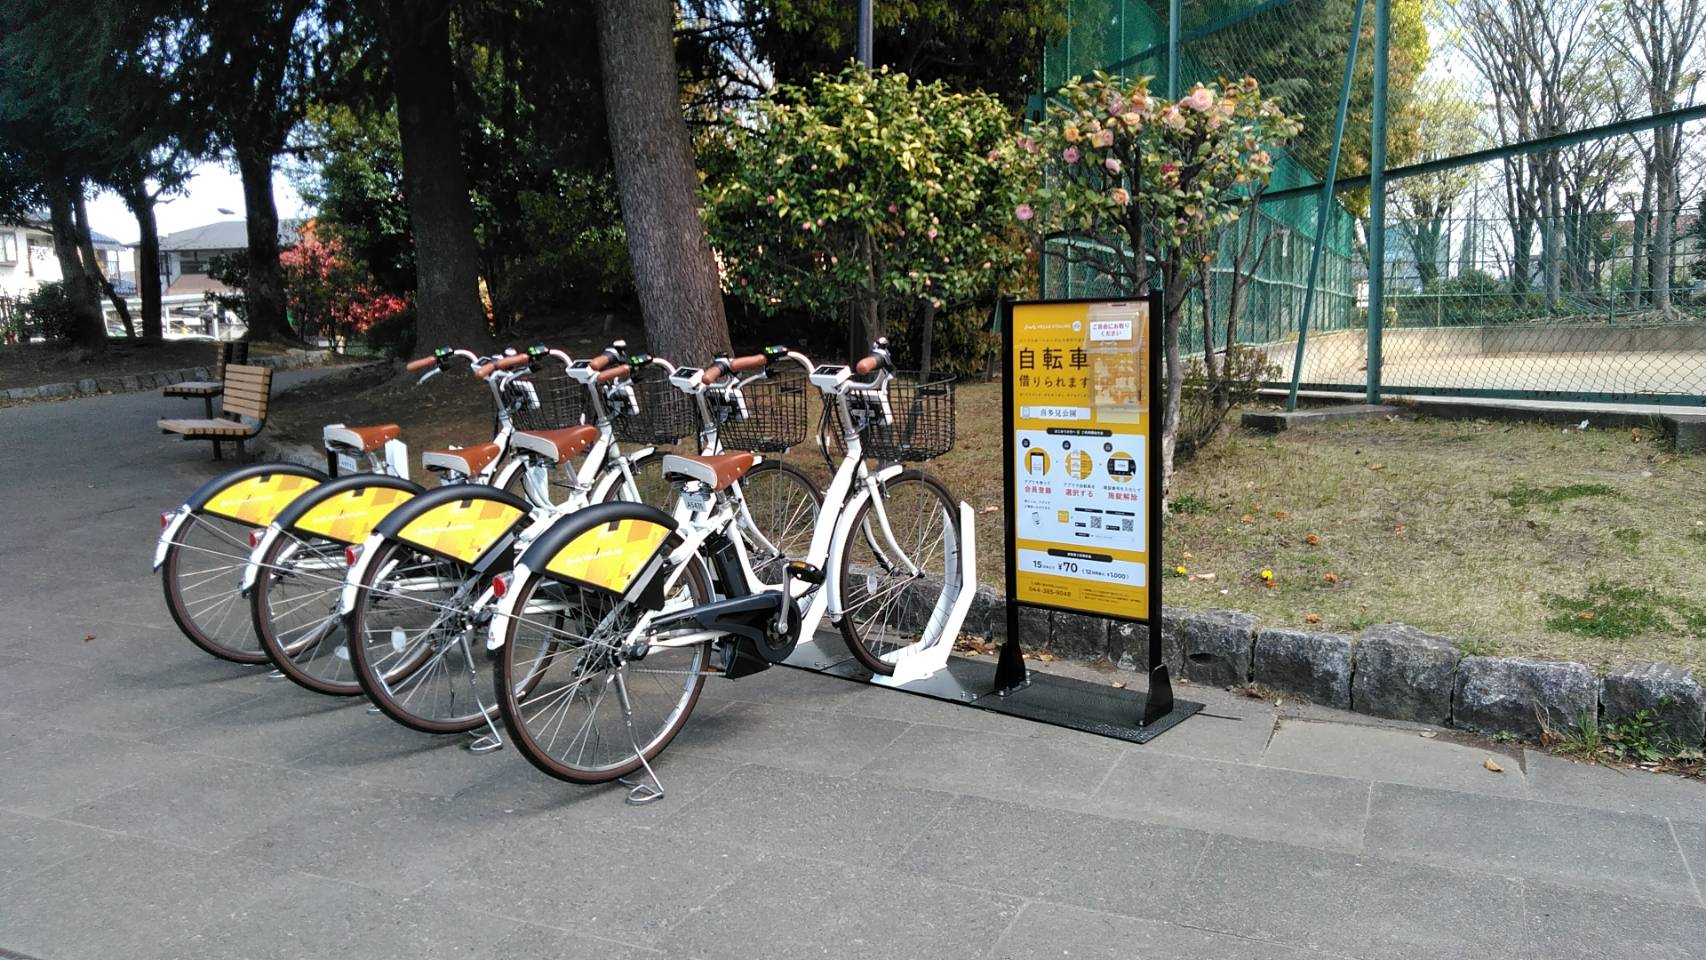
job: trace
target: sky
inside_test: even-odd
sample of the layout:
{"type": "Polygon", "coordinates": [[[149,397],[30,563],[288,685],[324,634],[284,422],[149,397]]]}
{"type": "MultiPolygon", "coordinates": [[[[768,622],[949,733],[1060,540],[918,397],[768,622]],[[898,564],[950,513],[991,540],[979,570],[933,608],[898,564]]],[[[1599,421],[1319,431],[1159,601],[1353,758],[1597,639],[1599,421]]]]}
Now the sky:
{"type": "MultiPolygon", "coordinates": [[[[204,163],[195,168],[184,193],[162,200],[156,207],[157,226],[161,235],[218,221],[244,218],[243,191],[236,172],[219,163],[204,163]],[[231,213],[221,213],[221,207],[231,213]]],[[[140,234],[138,223],[117,194],[103,193],[88,203],[91,229],[126,243],[138,241],[140,234]]],[[[281,219],[301,216],[306,208],[298,192],[282,172],[274,172],[275,202],[281,219]]]]}

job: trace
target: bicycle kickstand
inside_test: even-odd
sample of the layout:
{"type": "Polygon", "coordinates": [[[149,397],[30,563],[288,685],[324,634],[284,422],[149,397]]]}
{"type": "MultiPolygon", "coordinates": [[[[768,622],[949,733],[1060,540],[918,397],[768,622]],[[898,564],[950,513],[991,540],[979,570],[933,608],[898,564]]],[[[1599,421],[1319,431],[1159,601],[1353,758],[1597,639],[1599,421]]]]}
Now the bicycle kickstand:
{"type": "Polygon", "coordinates": [[[480,709],[487,730],[483,733],[469,732],[473,739],[467,746],[471,753],[482,754],[501,749],[504,745],[504,741],[493,719],[494,707],[488,708],[477,692],[480,686],[478,672],[467,637],[464,635],[460,640],[465,658],[469,664],[471,685],[475,691],[475,700],[480,709]]]}
{"type": "Polygon", "coordinates": [[[660,781],[641,750],[633,727],[631,703],[622,673],[618,669],[613,676],[631,744],[650,783],[628,778],[619,778],[618,782],[630,788],[625,803],[632,805],[642,805],[661,800],[665,794],[660,781]]]}

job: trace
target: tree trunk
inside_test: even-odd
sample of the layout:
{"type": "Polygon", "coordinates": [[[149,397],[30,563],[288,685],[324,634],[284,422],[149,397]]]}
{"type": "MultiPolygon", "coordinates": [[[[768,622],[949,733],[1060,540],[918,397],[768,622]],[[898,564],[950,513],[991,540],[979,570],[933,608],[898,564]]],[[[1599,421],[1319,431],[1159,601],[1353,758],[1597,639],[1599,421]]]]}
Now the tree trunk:
{"type": "Polygon", "coordinates": [[[247,239],[248,271],[245,293],[247,313],[247,341],[265,341],[289,333],[286,323],[283,276],[279,261],[278,220],[272,185],[272,154],[239,143],[234,149],[244,194],[247,239]]]}
{"type": "Polygon", "coordinates": [[[1652,303],[1655,310],[1668,311],[1672,306],[1671,273],[1678,197],[1675,188],[1675,175],[1677,159],[1678,131],[1675,127],[1655,129],[1653,156],[1656,216],[1653,230],[1650,254],[1650,269],[1653,282],[1652,303]]]}
{"type": "Polygon", "coordinates": [[[50,224],[56,256],[61,269],[63,285],[73,311],[73,322],[68,334],[73,343],[94,351],[104,350],[108,339],[105,323],[94,286],[84,269],[78,247],[73,195],[81,190],[81,184],[48,183],[50,224]]]}
{"type": "Polygon", "coordinates": [[[934,324],[938,308],[934,300],[925,300],[923,304],[923,315],[921,323],[921,337],[920,370],[923,379],[928,379],[932,369],[933,359],[933,342],[934,324]]]}
{"type": "Polygon", "coordinates": [[[1637,308],[1645,302],[1644,288],[1648,285],[1648,255],[1651,212],[1652,177],[1650,164],[1643,175],[1641,197],[1632,228],[1632,250],[1630,284],[1630,304],[1637,308]]]}
{"type": "Polygon", "coordinates": [[[78,247],[89,278],[108,299],[112,303],[129,339],[135,340],[137,335],[132,316],[123,298],[119,296],[105,272],[94,251],[85,198],[79,190],[74,197],[74,223],[76,230],[78,247]]]}
{"type": "Polygon", "coordinates": [[[673,43],[675,4],[669,0],[596,0],[598,42],[609,136],[634,280],[651,351],[682,363],[700,363],[730,345],[718,274],[698,211],[699,184],[683,113],[673,43]]]}
{"type": "Polygon", "coordinates": [[[144,339],[160,341],[163,335],[163,327],[161,298],[159,237],[154,200],[141,180],[127,184],[123,192],[123,199],[137,220],[140,232],[136,281],[141,302],[141,328],[144,339]]]}
{"type": "MultiPolygon", "coordinates": [[[[1180,315],[1188,293],[1183,284],[1183,270],[1179,261],[1182,256],[1177,247],[1166,253],[1167,261],[1163,267],[1163,336],[1165,392],[1160,445],[1162,474],[1162,495],[1169,503],[1182,393],[1182,374],[1180,354],[1180,315]]],[[[1153,419],[1153,401],[1150,414],[1153,419]]]]}
{"type": "Polygon", "coordinates": [[[448,116],[455,101],[448,1],[418,3],[407,0],[385,0],[382,22],[391,65],[403,162],[403,179],[417,259],[416,338],[418,351],[445,346],[490,345],[491,334],[479,292],[480,260],[468,180],[461,151],[458,125],[448,116]]]}

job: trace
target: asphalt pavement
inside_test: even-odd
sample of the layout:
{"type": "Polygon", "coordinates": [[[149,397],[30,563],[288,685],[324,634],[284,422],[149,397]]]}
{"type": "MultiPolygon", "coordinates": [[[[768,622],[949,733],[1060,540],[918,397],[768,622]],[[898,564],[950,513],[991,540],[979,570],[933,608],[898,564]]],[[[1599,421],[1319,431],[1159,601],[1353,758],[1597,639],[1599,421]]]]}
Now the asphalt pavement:
{"type": "MultiPolygon", "coordinates": [[[[1291,709],[1188,685],[1179,690],[1208,710],[1143,747],[782,668],[739,681],[712,679],[688,728],[655,764],[669,795],[651,807],[626,806],[620,788],[582,788],[543,778],[510,750],[475,756],[462,739],[414,735],[352,701],[333,700],[200,653],[172,627],[150,561],[160,515],[217,470],[207,447],[159,436],[155,417],[192,414],[191,404],[142,393],[0,409],[0,958],[543,957],[638,958],[1178,958],[1182,960],[1706,958],[1706,786],[1671,778],[1581,765],[1513,745],[1493,746],[1331,711],[1291,709]]],[[[280,374],[281,387],[313,372],[280,374]]]]}

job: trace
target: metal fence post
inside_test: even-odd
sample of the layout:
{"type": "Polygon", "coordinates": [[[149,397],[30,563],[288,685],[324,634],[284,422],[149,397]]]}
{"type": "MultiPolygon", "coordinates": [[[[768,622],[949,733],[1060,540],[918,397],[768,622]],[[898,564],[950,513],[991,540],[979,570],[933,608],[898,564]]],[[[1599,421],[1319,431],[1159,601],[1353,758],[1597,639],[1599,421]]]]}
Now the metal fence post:
{"type": "Polygon", "coordinates": [[[1370,404],[1379,404],[1381,396],[1385,265],[1385,179],[1390,0],[1375,0],[1370,174],[1369,249],[1369,313],[1367,333],[1367,382],[1366,401],[1370,404]]]}
{"type": "Polygon", "coordinates": [[[1350,40],[1335,123],[1335,131],[1326,171],[1321,185],[1315,224],[1315,234],[1305,288],[1303,308],[1298,320],[1298,335],[1286,409],[1295,410],[1309,323],[1327,230],[1327,220],[1331,207],[1354,73],[1366,0],[1358,0],[1354,13],[1350,40]]]}
{"type": "Polygon", "coordinates": [[[1168,60],[1167,93],[1169,99],[1176,100],[1181,96],[1180,83],[1180,72],[1182,0],[1169,0],[1168,27],[1168,60]]]}

